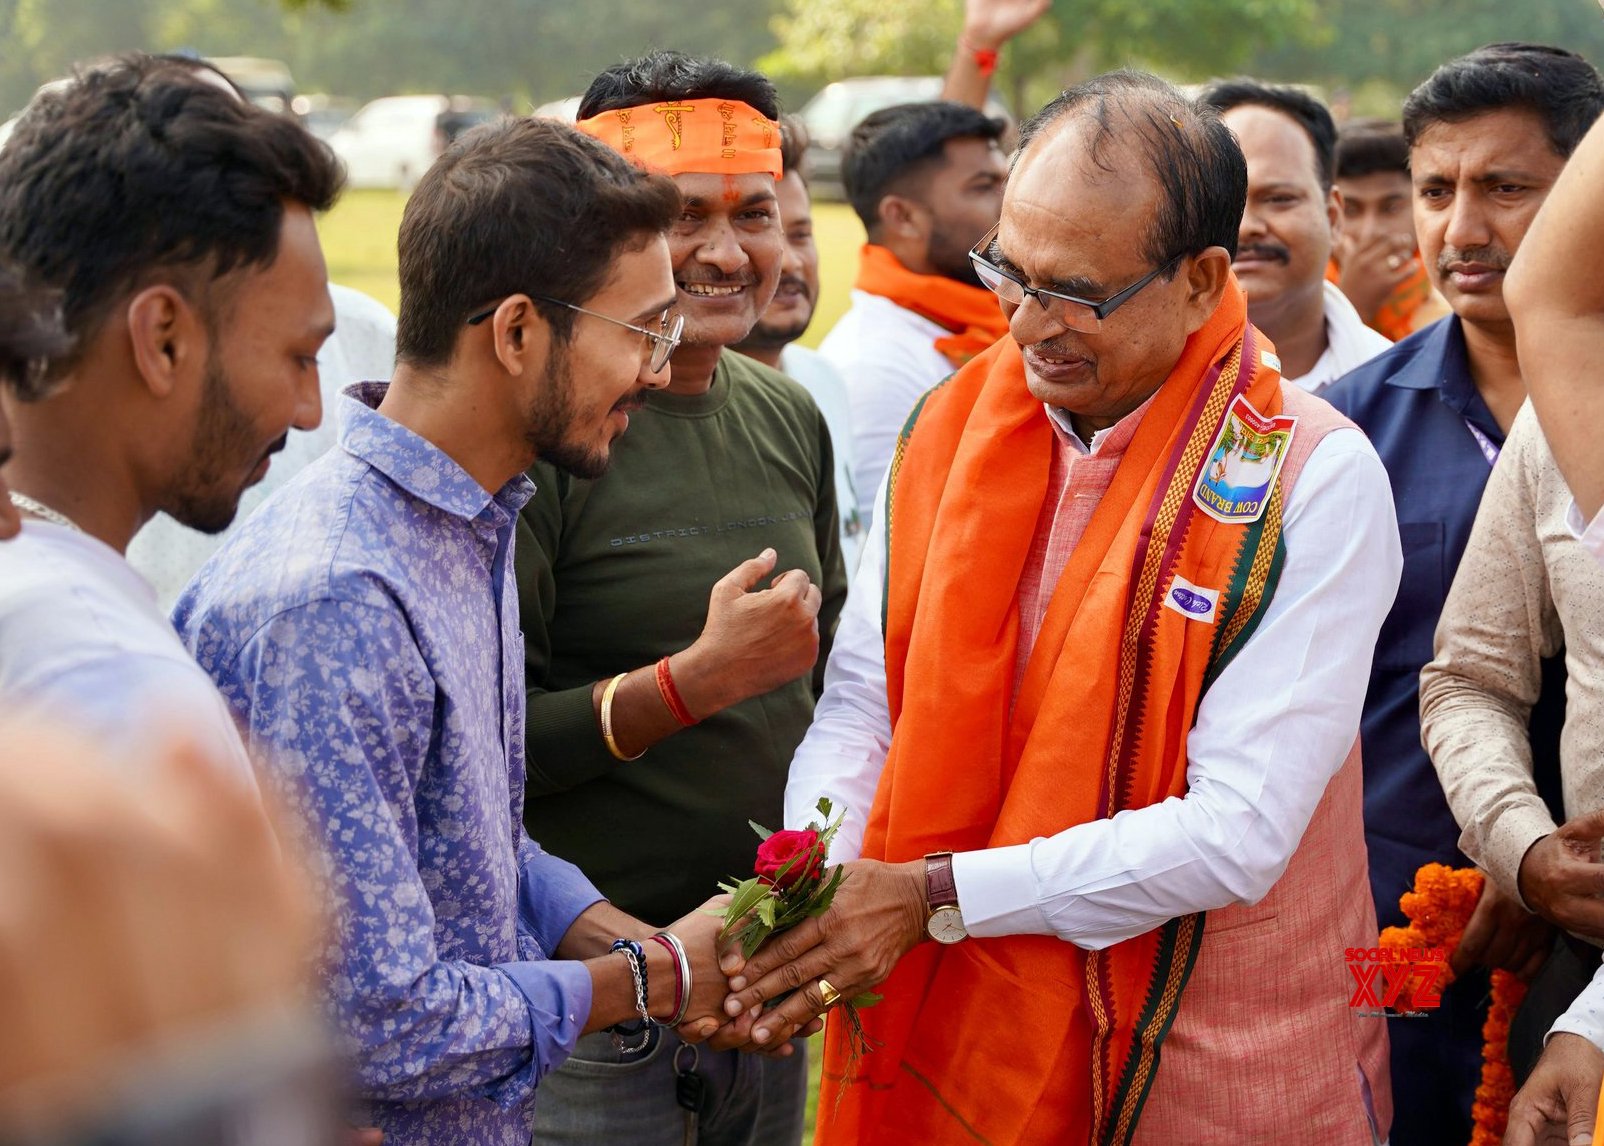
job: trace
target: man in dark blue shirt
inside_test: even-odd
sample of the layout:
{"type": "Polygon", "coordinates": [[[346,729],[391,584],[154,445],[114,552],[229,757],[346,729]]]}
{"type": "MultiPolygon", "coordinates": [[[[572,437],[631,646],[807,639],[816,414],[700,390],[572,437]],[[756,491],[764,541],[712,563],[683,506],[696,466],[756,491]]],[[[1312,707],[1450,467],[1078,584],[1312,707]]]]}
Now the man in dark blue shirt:
{"type": "MultiPolygon", "coordinates": [[[[1493,45],[1442,66],[1404,104],[1404,128],[1410,147],[1416,225],[1423,261],[1454,314],[1406,339],[1336,383],[1324,396],[1367,431],[1390,474],[1405,560],[1401,589],[1378,640],[1361,730],[1365,769],[1365,823],[1372,889],[1380,926],[1405,923],[1397,903],[1422,865],[1470,866],[1457,845],[1459,830],[1420,738],[1418,678],[1433,655],[1433,634],[1505,433],[1526,396],[1502,289],[1504,270],[1566,158],[1604,103],[1604,88],[1592,66],[1566,51],[1527,45],[1493,45]]],[[[1465,1142],[1471,1133],[1471,1105],[1480,1070],[1486,977],[1478,968],[1502,967],[1530,977],[1552,948],[1553,929],[1489,882],[1452,963],[1461,976],[1427,1019],[1391,1022],[1395,1146],[1465,1142]]],[[[1563,723],[1563,668],[1557,659],[1545,667],[1543,693],[1530,720],[1535,775],[1557,794],[1559,732],[1563,723]]]]}

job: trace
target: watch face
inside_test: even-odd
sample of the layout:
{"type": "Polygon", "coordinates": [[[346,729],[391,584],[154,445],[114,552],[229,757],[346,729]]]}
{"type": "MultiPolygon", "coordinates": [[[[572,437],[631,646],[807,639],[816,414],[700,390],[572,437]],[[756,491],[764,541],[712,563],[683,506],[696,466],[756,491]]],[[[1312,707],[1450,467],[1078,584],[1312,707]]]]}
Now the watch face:
{"type": "Polygon", "coordinates": [[[935,941],[945,944],[954,944],[968,937],[959,908],[948,906],[936,909],[930,916],[927,923],[927,932],[935,941]]]}

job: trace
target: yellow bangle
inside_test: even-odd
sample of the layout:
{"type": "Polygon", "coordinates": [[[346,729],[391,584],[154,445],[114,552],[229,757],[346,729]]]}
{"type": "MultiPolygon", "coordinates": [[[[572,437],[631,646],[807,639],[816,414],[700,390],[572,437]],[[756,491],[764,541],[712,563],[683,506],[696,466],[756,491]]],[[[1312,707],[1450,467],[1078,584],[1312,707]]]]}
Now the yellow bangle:
{"type": "Polygon", "coordinates": [[[600,721],[603,738],[610,753],[619,761],[626,762],[637,760],[645,754],[645,749],[633,756],[626,756],[620,749],[613,734],[612,713],[612,705],[616,689],[629,673],[621,673],[612,679],[605,688],[602,697],[600,709],[600,721]]]}

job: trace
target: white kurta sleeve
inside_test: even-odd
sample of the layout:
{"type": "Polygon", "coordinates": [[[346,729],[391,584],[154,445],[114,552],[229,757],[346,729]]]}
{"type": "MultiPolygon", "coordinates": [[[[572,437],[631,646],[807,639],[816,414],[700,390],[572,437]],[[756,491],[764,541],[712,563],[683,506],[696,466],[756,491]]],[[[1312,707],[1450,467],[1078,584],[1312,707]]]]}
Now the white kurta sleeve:
{"type": "MultiPolygon", "coordinates": [[[[889,748],[891,733],[881,620],[885,566],[885,531],[878,514],[866,535],[860,563],[849,590],[826,669],[824,690],[816,707],[813,723],[793,758],[785,796],[785,827],[799,830],[817,818],[816,804],[824,796],[847,815],[834,841],[830,858],[839,863],[859,857],[868,813],[889,748]]],[[[883,504],[886,483],[882,480],[876,504],[883,504]]]]}
{"type": "MultiPolygon", "coordinates": [[[[1188,794],[1020,845],[959,854],[953,863],[960,904],[971,935],[1051,934],[1089,948],[1105,947],[1187,914],[1261,899],[1285,869],[1325,790],[1356,739],[1374,642],[1399,586],[1401,556],[1389,482],[1375,451],[1357,430],[1336,430],[1312,452],[1285,508],[1286,561],[1272,601],[1254,634],[1204,697],[1188,746],[1188,794]]],[[[890,738],[880,620],[884,557],[882,525],[876,521],[844,613],[814,726],[798,751],[787,793],[787,825],[800,827],[820,794],[846,803],[851,814],[836,842],[834,860],[855,859],[890,738]]]]}
{"type": "Polygon", "coordinates": [[[1570,1033],[1586,1038],[1604,1052],[1604,964],[1600,965],[1593,978],[1550,1029],[1549,1034],[1570,1033]]]}

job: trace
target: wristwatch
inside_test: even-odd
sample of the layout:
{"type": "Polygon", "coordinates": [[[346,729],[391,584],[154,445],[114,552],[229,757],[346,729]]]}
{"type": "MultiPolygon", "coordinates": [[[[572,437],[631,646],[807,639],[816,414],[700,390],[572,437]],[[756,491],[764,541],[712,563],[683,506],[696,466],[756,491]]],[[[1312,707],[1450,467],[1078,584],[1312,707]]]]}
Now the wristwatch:
{"type": "Polygon", "coordinates": [[[951,945],[969,937],[959,907],[953,871],[952,852],[931,853],[925,857],[926,890],[928,915],[926,925],[927,934],[938,943],[951,945]]]}

